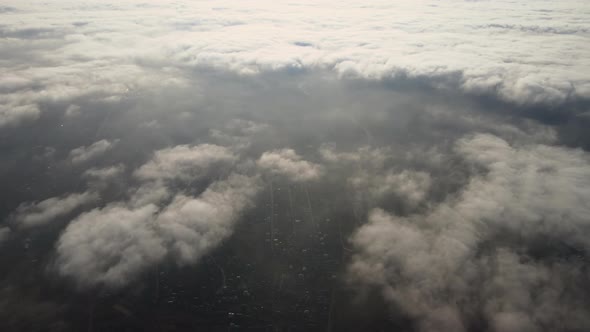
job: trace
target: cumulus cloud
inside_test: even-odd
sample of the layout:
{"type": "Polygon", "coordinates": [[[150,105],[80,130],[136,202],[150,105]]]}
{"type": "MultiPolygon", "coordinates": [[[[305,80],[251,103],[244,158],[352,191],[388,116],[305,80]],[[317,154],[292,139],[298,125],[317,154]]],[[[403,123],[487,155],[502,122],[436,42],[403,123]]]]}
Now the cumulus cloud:
{"type": "Polygon", "coordinates": [[[199,180],[207,176],[219,175],[223,169],[230,169],[239,158],[230,148],[212,144],[202,144],[198,145],[180,145],[155,151],[151,159],[132,173],[142,183],[139,187],[131,189],[131,203],[135,206],[141,206],[149,203],[158,204],[170,198],[178,188],[171,188],[174,181],[183,186],[190,185],[191,181],[199,180]]]}
{"type": "Polygon", "coordinates": [[[257,162],[257,164],[260,168],[268,171],[274,174],[281,175],[286,177],[293,181],[308,181],[317,179],[321,176],[322,170],[320,166],[318,165],[302,159],[293,149],[282,149],[280,150],[276,150],[264,152],[257,162]]]}
{"type": "Polygon", "coordinates": [[[348,180],[354,190],[368,190],[371,200],[380,200],[392,194],[403,200],[408,207],[412,208],[421,203],[425,198],[430,188],[431,182],[430,175],[424,172],[403,170],[405,171],[397,173],[390,171],[380,174],[373,174],[369,171],[361,171],[348,180]]]}
{"type": "Polygon", "coordinates": [[[166,255],[166,250],[160,238],[153,229],[153,218],[158,209],[153,205],[146,205],[136,209],[132,209],[114,204],[101,209],[96,209],[81,215],[72,221],[58,241],[56,248],[58,256],[57,262],[58,270],[62,275],[74,278],[80,285],[85,286],[107,285],[115,287],[124,285],[130,280],[136,278],[138,274],[162,259],[166,255]]]}
{"type": "Polygon", "coordinates": [[[145,180],[169,180],[173,178],[180,179],[187,181],[201,177],[213,166],[231,163],[237,159],[230,149],[221,146],[209,144],[202,144],[194,146],[182,145],[156,151],[152,160],[140,167],[134,174],[139,178],[145,180]]]}
{"type": "Polygon", "coordinates": [[[33,227],[46,224],[57,218],[68,214],[80,207],[86,205],[96,202],[99,198],[98,194],[93,192],[85,192],[83,193],[75,193],[59,197],[53,197],[39,202],[31,203],[24,203],[19,206],[13,214],[12,219],[19,227],[33,227]]]}
{"type": "Polygon", "coordinates": [[[196,263],[204,255],[217,246],[233,232],[233,226],[244,209],[250,206],[254,197],[259,190],[256,179],[242,175],[231,175],[227,179],[216,182],[198,197],[191,197],[178,193],[168,205],[160,210],[156,205],[150,204],[135,208],[133,204],[113,203],[103,208],[84,213],[72,221],[59,240],[56,248],[58,256],[57,267],[62,275],[74,278],[82,287],[103,286],[118,288],[136,279],[143,272],[168,256],[180,264],[196,263]]]}
{"type": "Polygon", "coordinates": [[[373,207],[385,202],[397,201],[401,209],[407,212],[413,211],[422,203],[427,201],[432,182],[431,175],[426,171],[402,169],[404,164],[410,164],[416,158],[428,164],[432,168],[436,167],[435,163],[440,163],[439,156],[431,151],[421,151],[419,157],[413,155],[412,150],[400,151],[393,151],[389,148],[375,148],[364,146],[352,151],[336,151],[332,146],[324,145],[318,150],[323,159],[333,167],[346,170],[347,182],[356,199],[355,204],[368,204],[373,207]]]}
{"type": "Polygon", "coordinates": [[[252,205],[254,197],[260,189],[256,179],[241,175],[232,175],[226,180],[215,183],[198,197],[188,197],[184,195],[177,195],[167,207],[159,214],[157,219],[158,227],[174,255],[175,259],[182,264],[194,263],[233,232],[233,225],[244,209],[252,205]]]}
{"type": "Polygon", "coordinates": [[[74,149],[70,151],[69,156],[72,163],[77,164],[83,163],[90,160],[94,159],[102,155],[113,148],[118,142],[118,140],[109,141],[111,140],[102,139],[88,146],[82,146],[74,149]]]}
{"type": "Polygon", "coordinates": [[[112,166],[103,168],[91,168],[87,170],[82,175],[91,179],[103,181],[111,179],[120,175],[125,171],[125,166],[122,164],[112,166]]]}
{"type": "Polygon", "coordinates": [[[510,146],[506,141],[491,135],[477,135],[458,141],[456,151],[484,173],[471,179],[463,192],[436,207],[428,214],[400,217],[375,208],[370,214],[368,224],[361,227],[351,239],[358,251],[349,270],[352,279],[380,287],[385,297],[400,307],[419,322],[423,331],[447,330],[464,331],[478,319],[477,315],[483,313],[487,322],[496,331],[587,329],[590,322],[579,309],[581,278],[577,261],[555,260],[559,255],[552,257],[534,257],[540,241],[555,240],[585,252],[589,250],[587,217],[590,212],[583,202],[589,199],[590,160],[584,151],[541,145],[510,146]],[[574,284],[567,285],[567,280],[576,280],[574,284]]]}
{"type": "Polygon", "coordinates": [[[0,105],[0,127],[12,125],[17,125],[21,123],[26,121],[35,120],[39,117],[40,111],[37,105],[27,104],[29,105],[0,105]]]}
{"type": "MultiPolygon", "coordinates": [[[[196,196],[189,196],[191,181],[208,174],[214,168],[225,167],[230,169],[239,158],[227,148],[208,143],[194,146],[181,145],[156,151],[150,160],[135,170],[134,177],[141,182],[136,188],[130,189],[128,200],[111,203],[104,207],[84,213],[73,220],[60,238],[56,247],[58,256],[57,269],[62,275],[73,278],[82,287],[102,286],[116,288],[121,287],[136,279],[149,268],[167,258],[182,265],[196,263],[204,255],[217,246],[233,232],[234,225],[244,210],[253,204],[253,200],[260,189],[257,177],[235,174],[226,175],[218,174],[222,178],[210,184],[203,192],[196,196]]],[[[118,175],[124,170],[123,166],[118,165],[107,168],[87,170],[83,175],[92,178],[103,179],[118,175]]]]}

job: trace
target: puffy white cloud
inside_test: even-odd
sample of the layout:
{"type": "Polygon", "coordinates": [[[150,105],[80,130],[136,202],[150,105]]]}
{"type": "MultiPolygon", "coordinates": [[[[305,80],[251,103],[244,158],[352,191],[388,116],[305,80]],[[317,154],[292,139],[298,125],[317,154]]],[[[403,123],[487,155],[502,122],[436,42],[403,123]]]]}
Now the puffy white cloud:
{"type": "Polygon", "coordinates": [[[321,176],[322,170],[321,166],[304,160],[292,149],[282,149],[280,150],[276,150],[264,152],[257,162],[259,167],[272,173],[285,176],[293,181],[308,181],[317,179],[321,176]]]}
{"type": "Polygon", "coordinates": [[[191,181],[198,180],[206,176],[212,176],[213,172],[218,171],[222,168],[229,168],[238,160],[238,156],[229,148],[222,146],[210,144],[202,144],[198,145],[180,145],[155,151],[151,159],[133,172],[134,176],[142,182],[140,186],[131,190],[131,205],[136,206],[141,206],[149,203],[158,204],[172,197],[177,189],[169,188],[170,182],[179,180],[185,185],[190,184],[191,181]]]}
{"type": "Polygon", "coordinates": [[[230,149],[222,146],[207,144],[202,144],[197,146],[181,145],[156,151],[152,159],[135,171],[134,175],[143,180],[160,180],[181,179],[187,181],[195,179],[207,174],[210,169],[215,166],[231,164],[237,158],[230,149]]]}
{"type": "Polygon", "coordinates": [[[122,164],[112,166],[103,168],[91,168],[87,170],[83,173],[83,177],[84,176],[91,179],[103,181],[119,176],[125,171],[125,166],[122,164]]]}
{"type": "Polygon", "coordinates": [[[198,197],[191,197],[178,193],[169,204],[161,209],[150,203],[139,207],[139,199],[133,199],[127,203],[112,203],[103,208],[84,213],[72,221],[59,240],[57,246],[57,268],[62,275],[74,278],[81,287],[103,286],[117,288],[125,285],[134,280],[148,268],[168,257],[182,264],[196,263],[204,255],[217,246],[232,233],[234,224],[245,209],[250,206],[260,187],[256,178],[233,174],[226,179],[214,183],[198,197]]]}
{"type": "MultiPolygon", "coordinates": [[[[196,196],[189,196],[191,182],[221,167],[231,170],[238,158],[229,148],[208,144],[193,146],[181,145],[156,151],[151,159],[134,171],[134,176],[139,182],[138,186],[129,190],[129,197],[126,201],[110,203],[105,207],[82,214],[71,222],[57,243],[57,267],[61,274],[74,278],[81,287],[100,286],[118,288],[138,278],[145,270],[166,258],[173,260],[180,264],[193,264],[233,233],[234,226],[245,209],[251,206],[260,187],[258,178],[234,173],[224,176],[223,172],[217,175],[221,178],[208,186],[203,192],[196,196]]],[[[87,170],[84,175],[91,178],[105,179],[120,174],[124,169],[121,164],[107,168],[87,170]]]]}
{"type": "Polygon", "coordinates": [[[380,287],[385,297],[398,305],[407,313],[419,321],[424,331],[437,330],[436,325],[442,324],[456,331],[466,330],[456,323],[477,320],[477,313],[483,312],[488,323],[497,331],[545,330],[588,329],[590,322],[578,308],[580,280],[576,261],[554,261],[550,258],[533,259],[529,251],[537,239],[557,239],[561,243],[590,252],[590,226],[587,221],[590,210],[585,203],[590,197],[590,159],[584,151],[543,145],[512,146],[498,137],[489,135],[477,135],[458,141],[455,150],[477,169],[484,169],[483,173],[472,178],[466,188],[456,197],[451,197],[426,214],[400,217],[375,208],[370,214],[369,222],[358,230],[352,240],[358,251],[348,272],[352,279],[380,287]],[[567,286],[567,280],[576,280],[567,286]]]}
{"type": "Polygon", "coordinates": [[[23,89],[29,88],[32,84],[30,80],[17,76],[4,73],[0,79],[0,128],[7,126],[16,126],[24,122],[35,120],[39,118],[41,112],[38,106],[35,102],[21,98],[10,98],[10,96],[18,93],[23,89]]]}
{"type": "Polygon", "coordinates": [[[69,156],[72,163],[77,164],[83,163],[90,160],[94,159],[102,155],[113,148],[118,142],[118,140],[111,141],[104,139],[102,139],[88,146],[82,146],[74,149],[70,151],[69,156]]]}
{"type": "Polygon", "coordinates": [[[182,264],[194,263],[231,234],[233,230],[233,226],[244,209],[253,203],[253,199],[260,189],[257,179],[241,175],[232,175],[228,179],[214,183],[198,197],[189,197],[181,194],[177,195],[167,207],[159,214],[157,219],[158,227],[171,250],[175,259],[182,264]]]}
{"type": "Polygon", "coordinates": [[[130,205],[138,207],[143,206],[147,204],[159,204],[168,199],[173,195],[173,190],[166,186],[160,181],[144,183],[137,188],[133,188],[131,192],[130,205]]]}
{"type": "Polygon", "coordinates": [[[590,207],[585,203],[590,197],[590,159],[585,151],[542,145],[512,147],[500,138],[489,135],[478,135],[472,138],[461,140],[457,146],[457,150],[470,161],[487,169],[488,173],[484,176],[472,179],[464,195],[466,199],[455,205],[465,217],[488,223],[494,223],[520,233],[524,236],[533,236],[537,234],[560,236],[570,241],[574,240],[585,247],[590,246],[590,241],[583,237],[590,229],[585,220],[590,213],[590,207]]]}
{"type": "Polygon", "coordinates": [[[380,174],[375,174],[370,171],[358,171],[349,181],[354,190],[368,190],[371,200],[378,200],[392,194],[403,200],[409,208],[415,207],[425,199],[431,184],[431,179],[429,173],[417,171],[405,170],[398,173],[390,170],[380,174]]]}
{"type": "Polygon", "coordinates": [[[166,255],[166,249],[157,233],[153,229],[153,218],[158,209],[153,205],[148,205],[138,208],[131,208],[114,204],[101,209],[96,209],[81,215],[71,222],[58,241],[56,248],[58,256],[57,263],[58,270],[62,275],[74,278],[83,287],[102,285],[115,287],[121,286],[136,278],[138,274],[161,260],[166,255]]]}
{"type": "Polygon", "coordinates": [[[0,127],[12,125],[17,125],[23,122],[32,120],[36,120],[40,116],[40,111],[37,105],[31,104],[25,105],[0,105],[0,127]]]}
{"type": "Polygon", "coordinates": [[[96,202],[99,198],[98,194],[93,192],[85,192],[83,193],[75,193],[60,197],[54,197],[35,203],[23,203],[18,207],[12,216],[12,218],[19,227],[33,227],[46,224],[59,217],[69,214],[79,207],[96,202]]]}

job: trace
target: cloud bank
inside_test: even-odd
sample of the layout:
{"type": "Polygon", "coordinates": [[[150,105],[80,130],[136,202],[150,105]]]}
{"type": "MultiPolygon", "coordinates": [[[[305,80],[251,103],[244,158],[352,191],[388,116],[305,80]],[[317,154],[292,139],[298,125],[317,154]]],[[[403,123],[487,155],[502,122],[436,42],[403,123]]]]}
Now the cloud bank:
{"type": "Polygon", "coordinates": [[[587,12],[584,1],[572,0],[557,3],[546,1],[467,1],[396,3],[379,1],[368,4],[355,1],[304,1],[297,4],[262,1],[247,3],[229,0],[214,4],[183,1],[174,9],[165,2],[155,2],[148,6],[133,0],[105,3],[60,1],[49,4],[34,2],[26,4],[9,0],[7,6],[16,10],[3,13],[2,42],[4,71],[0,86],[0,126],[16,125],[38,119],[46,104],[64,104],[69,114],[76,113],[68,105],[85,98],[105,102],[114,102],[159,87],[177,87],[186,85],[185,68],[213,68],[247,75],[280,71],[293,72],[328,70],[340,76],[400,82],[409,81],[442,89],[457,89],[474,95],[491,95],[503,100],[525,105],[569,105],[575,108],[590,98],[590,83],[587,77],[588,27],[584,22],[587,12]],[[39,64],[35,69],[20,64],[32,60],[39,64]],[[516,9],[521,15],[512,15],[516,9]]]}

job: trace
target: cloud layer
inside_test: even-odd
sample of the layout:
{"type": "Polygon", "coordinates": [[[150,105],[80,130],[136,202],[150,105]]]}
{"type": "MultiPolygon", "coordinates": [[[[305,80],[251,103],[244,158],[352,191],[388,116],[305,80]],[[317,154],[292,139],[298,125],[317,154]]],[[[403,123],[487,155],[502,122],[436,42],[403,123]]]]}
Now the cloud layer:
{"type": "Polygon", "coordinates": [[[379,1],[368,4],[355,1],[304,1],[297,4],[262,1],[245,3],[231,0],[215,3],[181,1],[175,8],[164,2],[154,2],[148,6],[138,1],[129,0],[115,3],[76,2],[62,1],[50,4],[7,2],[15,10],[3,13],[4,25],[1,30],[4,68],[0,86],[0,126],[14,125],[39,118],[41,106],[48,104],[73,103],[82,98],[108,102],[115,102],[146,89],[169,86],[176,87],[187,84],[183,68],[214,68],[245,74],[279,71],[295,72],[324,69],[342,76],[403,82],[408,80],[442,89],[457,89],[477,95],[493,95],[503,100],[530,105],[575,105],[590,98],[590,83],[586,75],[589,27],[584,23],[589,11],[584,1],[467,1],[395,3],[379,1]],[[19,65],[24,61],[34,61],[40,65],[33,68],[19,65]]]}

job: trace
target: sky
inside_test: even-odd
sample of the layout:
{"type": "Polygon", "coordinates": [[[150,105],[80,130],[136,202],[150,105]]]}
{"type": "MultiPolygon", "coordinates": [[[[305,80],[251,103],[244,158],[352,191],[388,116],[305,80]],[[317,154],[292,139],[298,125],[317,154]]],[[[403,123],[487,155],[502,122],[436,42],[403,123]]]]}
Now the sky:
{"type": "MultiPolygon", "coordinates": [[[[198,276],[212,269],[222,271],[224,287],[241,276],[229,271],[257,267],[239,282],[241,288],[282,277],[269,288],[289,308],[289,278],[304,278],[294,289],[323,291],[313,276],[330,275],[328,308],[297,307],[309,324],[305,330],[504,331],[590,331],[590,265],[590,133],[590,3],[582,0],[444,1],[159,1],[2,1],[0,9],[0,249],[0,327],[8,331],[74,331],[91,324],[75,316],[77,305],[91,298],[98,317],[115,303],[124,314],[135,309],[124,298],[153,292],[150,276],[184,270],[197,286],[211,283],[198,276]],[[336,267],[309,258],[305,250],[338,262],[336,267]]],[[[273,306],[264,323],[275,328],[287,328],[298,319],[281,318],[273,306]]],[[[241,327],[254,328],[250,320],[241,327]]]]}

